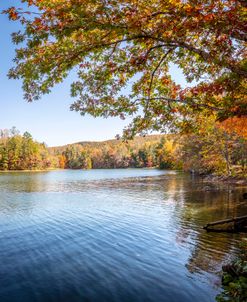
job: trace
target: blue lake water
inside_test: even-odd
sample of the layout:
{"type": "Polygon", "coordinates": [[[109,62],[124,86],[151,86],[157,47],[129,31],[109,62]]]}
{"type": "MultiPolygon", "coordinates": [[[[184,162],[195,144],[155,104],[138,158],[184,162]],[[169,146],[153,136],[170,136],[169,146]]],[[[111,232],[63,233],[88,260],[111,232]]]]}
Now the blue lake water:
{"type": "Polygon", "coordinates": [[[206,233],[201,226],[211,221],[239,215],[247,214],[247,204],[240,201],[244,188],[231,188],[214,184],[205,184],[201,180],[182,173],[149,169],[118,169],[120,170],[61,171],[26,173],[0,173],[0,302],[27,302],[122,301],[146,301],[189,302],[193,301],[208,302],[213,301],[220,290],[220,272],[222,264],[234,257],[241,234],[206,233]]]}

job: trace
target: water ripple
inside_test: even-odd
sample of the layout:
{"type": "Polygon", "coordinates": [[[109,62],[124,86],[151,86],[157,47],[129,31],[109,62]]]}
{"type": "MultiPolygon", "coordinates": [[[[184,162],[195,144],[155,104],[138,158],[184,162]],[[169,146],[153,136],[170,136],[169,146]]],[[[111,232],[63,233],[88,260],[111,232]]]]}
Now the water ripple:
{"type": "Polygon", "coordinates": [[[0,276],[0,301],[7,302],[80,301],[172,301],[193,301],[196,296],[198,301],[212,301],[219,290],[218,273],[222,264],[237,253],[237,244],[243,235],[206,233],[202,230],[202,226],[209,221],[229,217],[234,214],[247,214],[247,205],[237,202],[242,194],[242,189],[235,189],[230,192],[224,187],[218,187],[211,192],[205,192],[203,183],[181,173],[153,170],[128,170],[72,171],[44,173],[12,173],[0,174],[0,255],[1,259],[0,276]]]}

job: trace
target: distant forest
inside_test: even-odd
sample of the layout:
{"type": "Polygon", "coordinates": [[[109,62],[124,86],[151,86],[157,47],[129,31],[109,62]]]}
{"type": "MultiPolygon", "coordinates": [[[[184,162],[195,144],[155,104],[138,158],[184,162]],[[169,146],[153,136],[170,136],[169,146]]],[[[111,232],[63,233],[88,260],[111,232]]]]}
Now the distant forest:
{"type": "Polygon", "coordinates": [[[40,143],[34,140],[29,132],[22,134],[14,127],[9,130],[0,130],[0,170],[33,170],[60,169],[89,169],[112,168],[132,168],[155,167],[163,169],[170,169],[193,170],[199,173],[215,173],[221,175],[237,175],[246,176],[247,154],[247,146],[245,137],[246,133],[242,133],[233,132],[231,127],[227,125],[231,132],[221,127],[216,127],[214,123],[207,120],[207,124],[198,133],[188,134],[178,134],[152,135],[144,137],[137,136],[132,140],[125,142],[121,140],[111,140],[100,142],[81,142],[58,147],[47,147],[45,143],[40,143]]]}

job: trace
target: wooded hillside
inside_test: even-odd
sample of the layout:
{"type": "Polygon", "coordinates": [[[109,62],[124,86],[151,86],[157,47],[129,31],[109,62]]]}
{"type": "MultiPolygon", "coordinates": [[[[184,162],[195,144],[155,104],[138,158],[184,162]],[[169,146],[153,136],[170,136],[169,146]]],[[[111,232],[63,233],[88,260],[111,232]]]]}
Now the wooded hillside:
{"type": "Polygon", "coordinates": [[[204,118],[197,121],[199,126],[196,131],[189,133],[154,135],[143,137],[137,136],[133,140],[125,141],[115,139],[101,142],[80,142],[63,146],[53,147],[48,148],[44,143],[39,143],[33,140],[31,134],[25,132],[22,136],[16,128],[8,130],[1,130],[0,143],[0,170],[32,170],[53,168],[70,169],[115,168],[128,168],[157,167],[163,169],[182,169],[186,171],[191,170],[202,174],[215,173],[219,175],[236,176],[246,177],[247,173],[247,159],[246,120],[239,118],[230,119],[223,123],[215,123],[214,119],[210,118],[204,118]]]}

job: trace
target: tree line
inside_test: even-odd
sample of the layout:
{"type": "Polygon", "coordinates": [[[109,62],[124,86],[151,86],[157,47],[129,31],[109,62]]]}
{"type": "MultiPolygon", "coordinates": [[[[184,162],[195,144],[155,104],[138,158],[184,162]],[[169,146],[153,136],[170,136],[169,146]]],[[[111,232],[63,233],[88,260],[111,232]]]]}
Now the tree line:
{"type": "Polygon", "coordinates": [[[66,169],[89,169],[112,168],[133,168],[154,167],[162,169],[176,169],[188,171],[190,170],[203,174],[215,173],[219,175],[236,175],[247,176],[247,130],[246,119],[239,118],[235,117],[222,123],[217,123],[212,117],[197,119],[197,128],[193,132],[187,133],[159,135],[152,135],[144,137],[139,136],[130,141],[112,140],[101,142],[84,142],[57,147],[48,147],[43,143],[37,143],[27,131],[22,136],[16,128],[0,131],[0,170],[31,170],[55,168],[66,169]]]}
{"type": "Polygon", "coordinates": [[[103,142],[86,142],[60,147],[51,148],[50,151],[53,155],[59,157],[59,164],[61,168],[80,169],[87,169],[94,168],[92,169],[105,168],[136,168],[151,167],[170,168],[177,167],[177,163],[170,158],[172,153],[175,152],[175,141],[173,135],[152,135],[154,136],[141,137],[137,137],[133,140],[126,142],[118,140],[111,140],[103,142]]]}
{"type": "Polygon", "coordinates": [[[0,170],[29,170],[46,169],[52,167],[54,164],[47,147],[44,143],[39,143],[34,141],[30,133],[26,132],[22,135],[20,133],[14,126],[12,129],[8,130],[9,129],[0,130],[0,170]]]}

